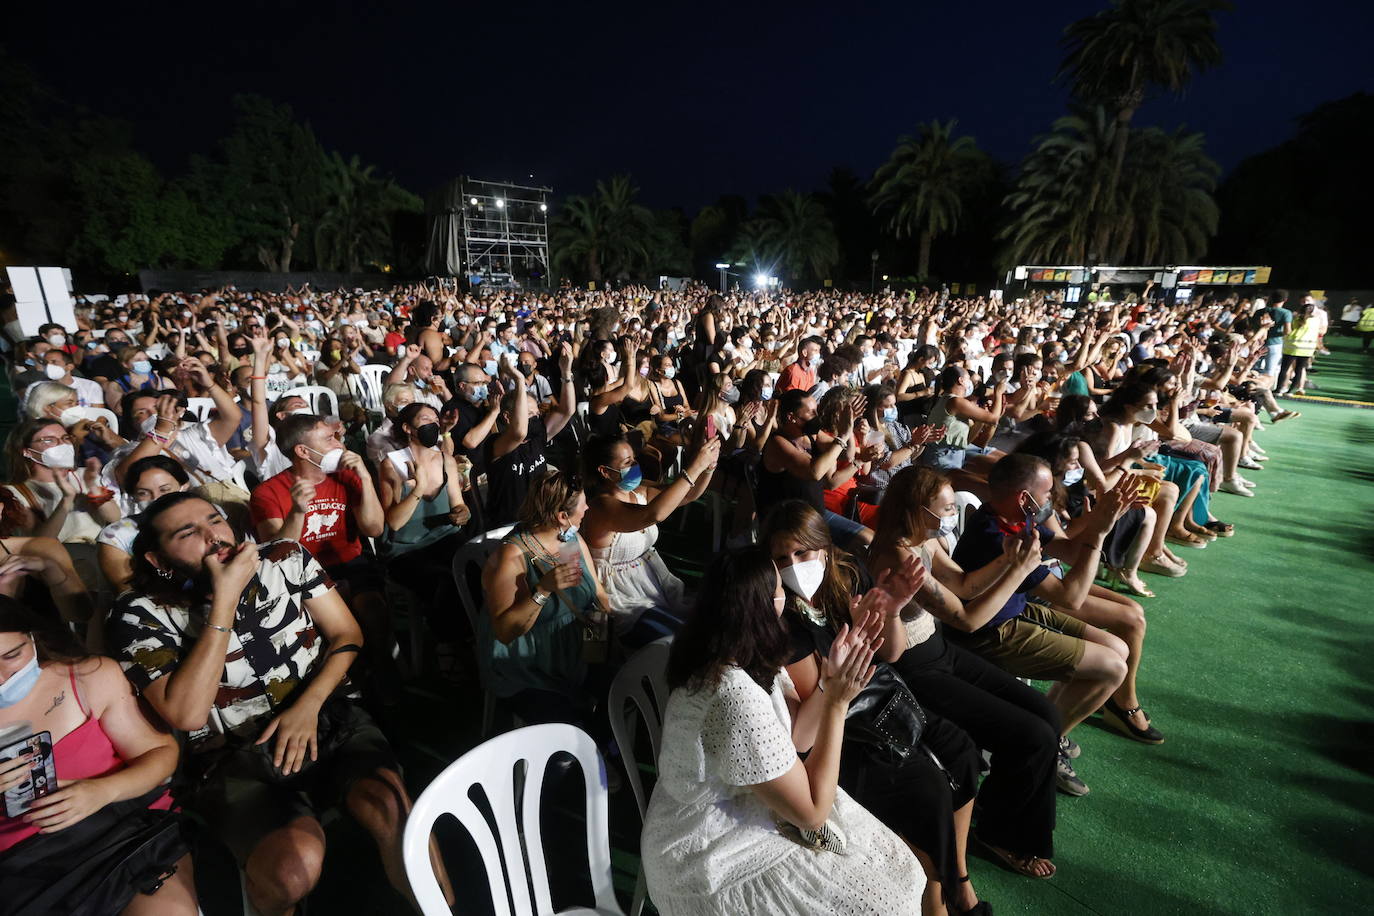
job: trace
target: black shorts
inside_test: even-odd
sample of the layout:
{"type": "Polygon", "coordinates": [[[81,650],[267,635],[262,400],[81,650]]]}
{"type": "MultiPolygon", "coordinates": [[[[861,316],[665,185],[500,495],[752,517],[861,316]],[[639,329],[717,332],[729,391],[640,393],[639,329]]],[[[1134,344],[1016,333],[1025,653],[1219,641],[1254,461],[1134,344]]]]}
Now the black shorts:
{"type": "Polygon", "coordinates": [[[354,783],[382,769],[400,773],[400,767],[385,737],[365,711],[350,701],[346,725],[350,733],[334,750],[295,778],[279,783],[263,780],[248,751],[206,752],[218,757],[185,800],[186,806],[205,819],[208,829],[227,845],[241,866],[264,836],[303,816],[318,819],[320,813],[341,804],[354,783]]]}

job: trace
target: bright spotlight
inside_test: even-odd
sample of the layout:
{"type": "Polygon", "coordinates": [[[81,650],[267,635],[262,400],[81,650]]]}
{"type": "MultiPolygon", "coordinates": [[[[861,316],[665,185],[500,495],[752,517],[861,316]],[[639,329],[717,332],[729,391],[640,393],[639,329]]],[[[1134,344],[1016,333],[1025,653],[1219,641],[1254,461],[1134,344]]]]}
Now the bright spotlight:
{"type": "Polygon", "coordinates": [[[725,270],[732,266],[728,263],[721,262],[715,264],[715,268],[719,270],[725,270]]]}
{"type": "Polygon", "coordinates": [[[505,203],[503,199],[496,199],[495,204],[498,209],[503,209],[505,203]]]}
{"type": "Polygon", "coordinates": [[[776,278],[764,273],[759,273],[755,275],[754,280],[756,287],[763,289],[775,286],[779,283],[776,278]]]}
{"type": "Polygon", "coordinates": [[[475,197],[471,197],[470,200],[470,205],[476,206],[478,203],[478,199],[475,197]]]}
{"type": "Polygon", "coordinates": [[[541,212],[547,212],[548,208],[546,203],[541,203],[539,208],[541,212]]]}

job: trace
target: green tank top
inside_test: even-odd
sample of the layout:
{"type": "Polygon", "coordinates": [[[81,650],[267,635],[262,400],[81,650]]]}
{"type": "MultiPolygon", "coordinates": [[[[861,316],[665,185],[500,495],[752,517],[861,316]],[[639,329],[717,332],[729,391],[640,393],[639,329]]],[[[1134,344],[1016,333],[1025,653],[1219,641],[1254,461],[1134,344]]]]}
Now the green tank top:
{"type": "MultiPolygon", "coordinates": [[[[451,508],[446,477],[433,499],[421,498],[410,518],[400,529],[388,529],[381,545],[383,556],[396,557],[425,547],[459,531],[458,527],[452,524],[449,517],[451,508]]],[[[413,484],[402,484],[401,499],[407,498],[414,489],[413,484]]]]}

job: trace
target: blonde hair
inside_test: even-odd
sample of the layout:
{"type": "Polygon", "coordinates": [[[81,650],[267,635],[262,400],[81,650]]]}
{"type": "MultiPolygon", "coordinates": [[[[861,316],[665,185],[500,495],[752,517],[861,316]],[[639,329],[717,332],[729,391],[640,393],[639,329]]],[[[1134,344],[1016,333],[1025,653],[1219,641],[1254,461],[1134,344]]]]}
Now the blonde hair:
{"type": "Polygon", "coordinates": [[[78,393],[76,389],[56,381],[43,381],[34,384],[30,389],[25,405],[25,414],[31,418],[42,418],[47,419],[45,412],[51,405],[67,397],[78,398],[78,393]]]}

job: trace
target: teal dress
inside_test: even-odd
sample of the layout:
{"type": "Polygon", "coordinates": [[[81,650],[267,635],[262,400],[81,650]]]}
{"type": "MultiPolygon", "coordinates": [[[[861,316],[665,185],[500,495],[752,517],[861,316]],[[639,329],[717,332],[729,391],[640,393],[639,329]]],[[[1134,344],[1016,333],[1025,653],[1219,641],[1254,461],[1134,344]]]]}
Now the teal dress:
{"type": "MultiPolygon", "coordinates": [[[[439,490],[433,499],[421,498],[409,520],[399,529],[388,529],[380,545],[380,551],[384,557],[395,558],[426,548],[450,536],[460,533],[460,528],[452,524],[449,515],[452,508],[448,494],[446,476],[439,490]]],[[[400,496],[403,500],[408,497],[414,488],[413,483],[402,484],[400,496]]]]}
{"type": "MultiPolygon", "coordinates": [[[[598,606],[595,574],[579,553],[582,577],[575,587],[552,594],[543,607],[532,628],[509,644],[503,644],[492,635],[490,613],[478,614],[478,634],[483,683],[496,697],[505,698],[530,690],[551,692],[567,696],[580,695],[587,671],[583,653],[583,617],[598,606]]],[[[525,558],[527,583],[532,588],[559,561],[546,552],[536,539],[518,526],[502,542],[520,546],[525,558]]]]}

